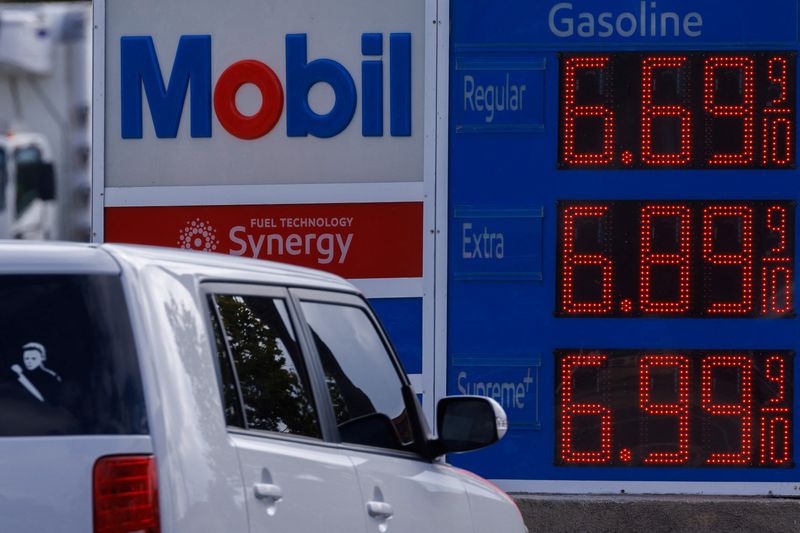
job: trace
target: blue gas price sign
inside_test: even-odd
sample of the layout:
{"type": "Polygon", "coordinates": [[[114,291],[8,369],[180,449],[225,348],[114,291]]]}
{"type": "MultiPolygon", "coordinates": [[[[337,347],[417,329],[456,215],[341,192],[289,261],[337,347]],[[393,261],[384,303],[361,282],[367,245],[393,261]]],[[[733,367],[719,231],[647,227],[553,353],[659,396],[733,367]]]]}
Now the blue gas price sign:
{"type": "Polygon", "coordinates": [[[516,490],[581,490],[574,481],[591,483],[591,490],[793,493],[798,478],[796,429],[798,366],[793,355],[800,349],[795,266],[797,260],[796,205],[800,195],[800,175],[796,162],[797,53],[800,48],[797,0],[693,1],[530,2],[510,0],[499,9],[477,1],[451,2],[448,299],[448,393],[481,392],[502,402],[509,413],[511,432],[497,447],[452,459],[516,490]]]}

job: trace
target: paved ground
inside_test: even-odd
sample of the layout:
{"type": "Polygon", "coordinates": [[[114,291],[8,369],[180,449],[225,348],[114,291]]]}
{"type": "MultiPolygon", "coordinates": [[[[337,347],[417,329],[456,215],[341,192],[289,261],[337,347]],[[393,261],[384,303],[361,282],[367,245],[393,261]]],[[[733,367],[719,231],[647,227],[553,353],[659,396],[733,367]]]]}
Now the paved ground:
{"type": "Polygon", "coordinates": [[[642,496],[624,495],[604,496],[512,494],[520,508],[530,532],[566,532],[573,533],[592,532],[660,533],[664,532],[721,533],[741,532],[778,533],[800,533],[800,499],[773,498],[688,496],[642,496]]]}

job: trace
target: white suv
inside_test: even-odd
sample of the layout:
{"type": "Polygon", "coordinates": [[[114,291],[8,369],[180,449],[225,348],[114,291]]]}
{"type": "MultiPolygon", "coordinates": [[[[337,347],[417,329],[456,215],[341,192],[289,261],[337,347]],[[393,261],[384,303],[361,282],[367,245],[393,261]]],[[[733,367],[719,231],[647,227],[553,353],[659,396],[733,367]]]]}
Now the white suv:
{"type": "Polygon", "coordinates": [[[355,288],[340,278],[311,270],[225,256],[126,246],[10,243],[0,245],[0,512],[3,531],[128,532],[439,532],[525,532],[517,507],[503,492],[478,477],[451,467],[438,459],[445,453],[479,448],[498,440],[505,431],[506,417],[495,401],[476,397],[445,398],[438,406],[439,438],[431,438],[415,395],[371,309],[355,288]]]}

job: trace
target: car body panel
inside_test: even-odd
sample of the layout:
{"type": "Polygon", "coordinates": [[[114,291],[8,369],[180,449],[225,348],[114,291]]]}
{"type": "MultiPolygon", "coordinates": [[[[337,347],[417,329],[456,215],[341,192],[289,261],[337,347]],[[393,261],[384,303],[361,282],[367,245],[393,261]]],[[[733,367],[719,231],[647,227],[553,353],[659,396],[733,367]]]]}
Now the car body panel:
{"type": "Polygon", "coordinates": [[[237,258],[216,254],[199,253],[194,251],[177,250],[135,245],[105,244],[100,247],[120,262],[124,263],[135,269],[160,265],[178,274],[184,274],[192,278],[197,282],[206,281],[231,281],[239,283],[258,283],[283,286],[304,287],[358,293],[357,289],[339,276],[307,268],[248,258],[237,258]]]}
{"type": "Polygon", "coordinates": [[[97,458],[108,455],[138,453],[148,454],[153,452],[150,436],[109,435],[103,436],[0,437],[0,516],[2,520],[1,530],[18,533],[39,533],[45,531],[87,532],[92,530],[92,507],[87,503],[92,501],[92,474],[94,464],[97,458]]]}
{"type": "Polygon", "coordinates": [[[27,274],[47,274],[51,273],[70,274],[118,274],[120,270],[119,266],[110,255],[95,245],[83,245],[66,243],[46,242],[11,241],[0,241],[3,255],[0,261],[0,274],[22,273],[27,274]]]}
{"type": "Polygon", "coordinates": [[[520,512],[514,501],[498,487],[477,475],[469,471],[454,467],[448,466],[452,474],[458,476],[465,487],[470,506],[472,521],[472,526],[475,533],[519,532],[520,533],[527,532],[520,512]]]}
{"type": "Polygon", "coordinates": [[[372,501],[389,503],[394,514],[388,519],[380,516],[368,517],[367,533],[384,533],[384,526],[389,531],[399,533],[464,533],[472,530],[469,504],[464,487],[459,478],[453,475],[451,469],[441,465],[418,459],[383,453],[379,450],[371,451],[359,451],[354,449],[350,452],[357,471],[365,504],[372,501]]]}
{"type": "Polygon", "coordinates": [[[247,435],[233,434],[232,438],[239,452],[250,521],[250,531],[255,532],[266,531],[280,533],[302,530],[307,531],[330,531],[334,527],[337,531],[357,533],[364,531],[366,511],[361,503],[358,481],[354,467],[346,452],[335,447],[303,442],[299,439],[284,440],[267,435],[247,435]],[[281,491],[280,499],[256,497],[255,487],[257,483],[273,485],[281,491]],[[298,523],[298,517],[302,517],[302,527],[298,523]]]}
{"type": "Polygon", "coordinates": [[[162,531],[247,531],[245,501],[237,457],[225,427],[210,342],[195,280],[158,265],[142,265],[137,270],[122,262],[129,302],[135,307],[130,310],[132,321],[139,326],[134,332],[137,340],[151,435],[157,460],[162,531]]]}

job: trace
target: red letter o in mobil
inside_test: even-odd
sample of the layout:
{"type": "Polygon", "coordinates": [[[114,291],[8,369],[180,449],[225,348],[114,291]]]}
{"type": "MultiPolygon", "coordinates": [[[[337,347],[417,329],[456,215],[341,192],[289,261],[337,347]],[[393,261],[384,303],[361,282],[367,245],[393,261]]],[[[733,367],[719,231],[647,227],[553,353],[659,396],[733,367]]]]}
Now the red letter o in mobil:
{"type": "Polygon", "coordinates": [[[277,123],[282,113],[284,102],[284,95],[282,86],[276,74],[266,65],[256,60],[243,60],[233,64],[224,71],[217,82],[214,93],[214,107],[218,118],[222,126],[231,134],[241,139],[252,140],[263,136],[272,130],[277,123]],[[261,107],[257,113],[251,116],[246,116],[239,111],[236,105],[236,95],[239,89],[247,83],[253,83],[259,90],[262,97],[261,107]]]}

